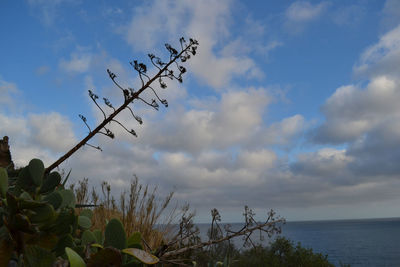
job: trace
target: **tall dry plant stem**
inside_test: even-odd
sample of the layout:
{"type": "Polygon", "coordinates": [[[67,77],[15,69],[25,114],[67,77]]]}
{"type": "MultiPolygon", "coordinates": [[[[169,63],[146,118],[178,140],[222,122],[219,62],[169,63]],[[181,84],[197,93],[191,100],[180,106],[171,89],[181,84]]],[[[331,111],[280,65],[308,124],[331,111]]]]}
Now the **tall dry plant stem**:
{"type": "MultiPolygon", "coordinates": [[[[206,241],[199,244],[194,245],[190,246],[186,246],[182,248],[166,252],[160,256],[160,259],[163,260],[170,257],[179,255],[184,253],[188,251],[198,249],[227,241],[233,238],[241,236],[245,236],[257,230],[267,231],[265,229],[265,228],[274,227],[278,224],[280,223],[284,223],[286,221],[283,219],[278,219],[278,220],[270,222],[263,223],[250,228],[246,228],[242,230],[228,235],[219,239],[206,241]]],[[[274,230],[270,230],[271,234],[273,234],[275,230],[274,228],[274,230]]]]}
{"type": "MultiPolygon", "coordinates": [[[[140,232],[144,243],[148,248],[158,248],[163,242],[167,242],[166,238],[168,234],[174,227],[174,222],[180,215],[176,205],[169,208],[174,192],[170,192],[165,198],[161,198],[157,191],[157,187],[151,189],[148,184],[144,185],[139,182],[138,178],[135,174],[131,181],[129,191],[122,192],[119,206],[111,193],[111,185],[105,181],[101,183],[101,194],[99,195],[93,186],[91,193],[89,189],[88,179],[84,179],[74,184],[70,184],[70,188],[75,192],[77,203],[92,203],[95,207],[93,210],[92,229],[100,229],[104,231],[108,221],[114,218],[120,219],[128,236],[132,235],[135,232],[140,232]]],[[[80,208],[77,213],[81,212],[80,208]]]]}
{"type": "Polygon", "coordinates": [[[81,115],[79,115],[89,129],[88,135],[66,153],[48,167],[46,169],[46,173],[48,173],[58,166],[72,155],[78,150],[85,145],[100,149],[89,144],[88,141],[97,134],[101,133],[114,139],[114,135],[106,126],[112,122],[115,122],[130,133],[136,136],[136,134],[133,130],[129,131],[126,127],[115,119],[118,114],[125,109],[129,109],[136,120],[138,120],[141,124],[141,119],[134,115],[129,106],[134,100],[138,99],[158,110],[158,105],[155,99],[150,103],[140,98],[141,93],[150,88],[161,103],[168,107],[168,103],[164,100],[160,99],[151,85],[157,80],[159,80],[161,88],[165,88],[166,84],[162,80],[164,77],[177,80],[182,83],[182,74],[186,72],[186,69],[177,63],[177,61],[184,62],[191,57],[189,54],[195,55],[198,44],[197,40],[191,39],[187,44],[184,38],[180,38],[181,49],[180,53],[168,44],[165,45],[170,54],[170,59],[168,63],[161,62],[161,59],[151,54],[149,54],[152,63],[159,71],[151,78],[146,74],[147,68],[143,63],[131,62],[131,64],[138,73],[143,86],[139,90],[135,91],[131,88],[123,88],[115,81],[116,75],[108,70],[107,70],[110,77],[113,81],[122,91],[124,95],[124,101],[122,105],[116,109],[112,106],[108,100],[104,99],[106,105],[114,110],[108,117],[96,101],[98,97],[89,90],[89,95],[103,114],[104,120],[94,129],[92,131],[86,122],[86,118],[81,115]],[[179,75],[175,76],[174,72],[169,68],[174,62],[178,68],[179,75]],[[147,82],[143,80],[147,78],[147,82]],[[105,133],[101,131],[105,129],[105,133]]]}

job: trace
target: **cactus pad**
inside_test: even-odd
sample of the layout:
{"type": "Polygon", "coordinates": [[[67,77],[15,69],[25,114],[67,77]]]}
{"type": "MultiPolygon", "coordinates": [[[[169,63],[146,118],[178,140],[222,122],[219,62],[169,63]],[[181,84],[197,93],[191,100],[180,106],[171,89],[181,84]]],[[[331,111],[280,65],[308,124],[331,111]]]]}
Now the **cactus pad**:
{"type": "Polygon", "coordinates": [[[87,244],[96,243],[97,241],[95,235],[89,230],[85,230],[82,235],[81,240],[81,245],[86,246],[87,244]]]}
{"type": "Polygon", "coordinates": [[[84,261],[75,251],[68,247],[66,247],[65,250],[66,253],[70,264],[70,267],[86,267],[86,265],[84,261]]]}
{"type": "Polygon", "coordinates": [[[84,216],[78,216],[78,226],[84,229],[89,229],[91,226],[91,221],[88,217],[84,216]]]}
{"type": "Polygon", "coordinates": [[[105,229],[105,236],[104,245],[105,247],[110,246],[121,250],[125,248],[126,248],[126,234],[123,226],[120,220],[113,218],[108,223],[105,229]]]}
{"type": "Polygon", "coordinates": [[[48,203],[52,205],[55,210],[59,208],[61,205],[63,201],[63,199],[61,195],[58,191],[55,191],[46,196],[43,200],[48,203]]]}
{"type": "Polygon", "coordinates": [[[41,186],[42,184],[44,172],[45,170],[44,165],[42,161],[38,159],[32,159],[29,163],[28,167],[30,176],[33,182],[36,186],[41,186]]]}
{"type": "Polygon", "coordinates": [[[159,259],[155,256],[143,250],[134,248],[129,248],[121,250],[124,253],[133,256],[141,262],[146,264],[151,265],[155,264],[159,262],[159,259]]]}
{"type": "Polygon", "coordinates": [[[52,172],[46,177],[45,178],[39,192],[42,193],[47,193],[53,190],[59,185],[61,181],[61,177],[59,173],[57,172],[52,172]]]}

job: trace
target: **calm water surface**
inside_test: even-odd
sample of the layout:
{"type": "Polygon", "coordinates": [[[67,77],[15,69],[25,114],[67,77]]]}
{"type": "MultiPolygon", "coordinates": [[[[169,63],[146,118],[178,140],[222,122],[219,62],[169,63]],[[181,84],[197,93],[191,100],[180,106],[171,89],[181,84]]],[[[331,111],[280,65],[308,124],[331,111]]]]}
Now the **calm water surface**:
{"type": "MultiPolygon", "coordinates": [[[[400,218],[391,218],[389,219],[374,219],[352,220],[319,221],[299,222],[287,222],[282,228],[282,235],[295,242],[301,242],[302,246],[313,249],[313,251],[328,255],[329,261],[337,266],[341,263],[359,267],[364,266],[389,266],[391,267],[400,266],[400,218]]],[[[200,224],[199,227],[204,238],[206,239],[206,233],[209,226],[205,224],[200,224]]],[[[238,248],[242,245],[243,240],[239,238],[233,241],[238,248]]],[[[232,229],[239,229],[241,224],[232,224],[232,229]]],[[[268,240],[262,243],[267,244],[268,240]]]]}

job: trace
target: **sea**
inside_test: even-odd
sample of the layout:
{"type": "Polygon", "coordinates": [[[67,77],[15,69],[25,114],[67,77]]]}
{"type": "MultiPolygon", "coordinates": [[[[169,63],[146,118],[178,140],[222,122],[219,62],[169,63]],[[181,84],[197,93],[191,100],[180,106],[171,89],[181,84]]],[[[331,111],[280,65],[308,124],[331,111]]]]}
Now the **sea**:
{"type": "MultiPolygon", "coordinates": [[[[328,260],[336,266],[341,266],[347,264],[353,267],[366,267],[370,266],[379,267],[384,266],[393,267],[400,266],[400,218],[385,218],[383,219],[367,219],[345,220],[313,221],[287,222],[282,227],[282,231],[281,235],[291,240],[296,244],[300,242],[303,247],[310,248],[315,252],[328,256],[328,260]]],[[[207,230],[210,224],[198,224],[201,234],[202,240],[207,240],[207,230]]],[[[261,241],[258,234],[254,233],[254,241],[263,245],[268,245],[271,239],[266,238],[261,241]]],[[[238,248],[243,247],[243,238],[235,238],[232,243],[238,248]]],[[[232,229],[240,229],[243,224],[235,223],[231,225],[232,229]]]]}

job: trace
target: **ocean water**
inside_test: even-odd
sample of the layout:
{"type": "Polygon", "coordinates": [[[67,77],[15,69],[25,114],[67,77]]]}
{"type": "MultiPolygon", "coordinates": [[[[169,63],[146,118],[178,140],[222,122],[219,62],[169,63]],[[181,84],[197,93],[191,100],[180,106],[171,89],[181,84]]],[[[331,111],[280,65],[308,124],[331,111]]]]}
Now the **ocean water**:
{"type": "MultiPolygon", "coordinates": [[[[303,247],[312,248],[314,252],[322,253],[324,255],[328,255],[328,260],[336,266],[340,266],[340,264],[349,264],[353,267],[384,266],[389,266],[391,267],[400,266],[400,218],[390,218],[388,219],[371,219],[349,220],[319,221],[295,222],[288,222],[282,226],[282,235],[295,243],[300,242],[303,247]]],[[[206,235],[209,225],[200,223],[199,227],[201,232],[202,239],[207,240],[206,235]]],[[[240,238],[232,240],[236,247],[241,247],[244,241],[240,238]]],[[[269,241],[267,238],[262,242],[254,233],[254,241],[267,245],[269,241]]],[[[241,224],[232,224],[232,229],[240,229],[241,224]]]]}

